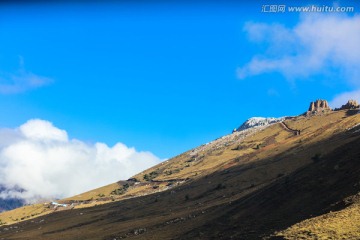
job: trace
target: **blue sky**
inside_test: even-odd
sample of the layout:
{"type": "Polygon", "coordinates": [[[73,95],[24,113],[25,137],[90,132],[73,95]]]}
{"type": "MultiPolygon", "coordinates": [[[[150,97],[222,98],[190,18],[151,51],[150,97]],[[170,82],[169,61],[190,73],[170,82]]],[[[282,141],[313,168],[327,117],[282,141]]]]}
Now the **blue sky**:
{"type": "MultiPolygon", "coordinates": [[[[288,115],[297,115],[307,110],[309,102],[322,97],[335,104],[347,96],[358,97],[360,87],[357,81],[358,58],[352,54],[360,55],[359,48],[351,49],[351,39],[358,39],[358,1],[316,2],[321,5],[355,6],[355,12],[343,14],[329,13],[261,13],[261,7],[270,1],[255,1],[248,3],[223,2],[167,3],[160,1],[146,3],[134,2],[101,2],[71,4],[67,2],[0,4],[0,128],[16,128],[31,119],[43,119],[66,131],[69,136],[89,143],[102,142],[111,146],[119,142],[142,151],[150,151],[161,159],[168,158],[229,133],[247,119],[254,116],[277,117],[288,115]],[[321,37],[329,37],[329,42],[321,37]]],[[[313,2],[288,0],[287,5],[304,6],[313,2]]]]}

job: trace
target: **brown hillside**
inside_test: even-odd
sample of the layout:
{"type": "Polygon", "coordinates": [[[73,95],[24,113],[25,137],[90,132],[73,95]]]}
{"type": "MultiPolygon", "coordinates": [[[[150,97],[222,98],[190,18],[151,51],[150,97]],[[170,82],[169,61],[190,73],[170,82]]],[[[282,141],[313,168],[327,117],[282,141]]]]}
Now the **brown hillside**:
{"type": "MultiPolygon", "coordinates": [[[[40,217],[29,215],[28,207],[18,209],[0,215],[2,222],[18,222],[14,224],[0,227],[0,238],[11,239],[123,239],[247,239],[295,237],[297,233],[294,224],[329,213],[330,211],[349,210],[347,200],[360,191],[360,147],[360,115],[354,110],[343,110],[306,117],[302,116],[286,120],[285,127],[280,123],[234,133],[180,155],[134,176],[134,178],[98,189],[61,201],[69,204],[73,203],[73,207],[64,210],[47,208],[40,217]],[[23,221],[14,219],[15,214],[24,215],[23,221]],[[299,136],[290,130],[301,131],[299,136]]],[[[349,227],[346,236],[354,236],[356,227],[349,227]]],[[[303,228],[310,228],[303,224],[303,228]]]]}

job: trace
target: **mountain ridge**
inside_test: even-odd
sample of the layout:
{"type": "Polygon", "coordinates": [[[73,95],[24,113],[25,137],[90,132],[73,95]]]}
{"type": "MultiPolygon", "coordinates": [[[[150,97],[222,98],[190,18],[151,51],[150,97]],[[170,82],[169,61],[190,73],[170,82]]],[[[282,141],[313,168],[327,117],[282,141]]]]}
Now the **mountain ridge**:
{"type": "Polygon", "coordinates": [[[252,117],[245,121],[242,125],[238,127],[235,131],[240,131],[255,127],[262,126],[266,126],[275,123],[284,121],[287,117],[273,118],[275,117],[252,117]]]}
{"type": "Polygon", "coordinates": [[[59,239],[76,239],[80,238],[93,239],[212,239],[236,239],[283,238],[294,235],[294,230],[284,230],[295,224],[312,217],[320,216],[336,209],[344,209],[340,202],[360,192],[360,187],[354,184],[360,182],[358,172],[360,168],[356,160],[360,154],[357,146],[360,140],[360,116],[357,109],[328,111],[321,114],[309,115],[305,114],[290,118],[269,125],[250,128],[227,135],[209,143],[190,150],[137,174],[131,178],[63,200],[58,202],[69,204],[68,209],[49,205],[38,205],[38,210],[32,212],[33,216],[24,208],[0,214],[0,219],[11,224],[10,214],[14,219],[17,213],[18,221],[12,221],[15,225],[0,227],[0,236],[9,239],[59,239]],[[299,131],[298,135],[288,129],[299,131]],[[346,181],[340,180],[349,175],[346,181]]]}

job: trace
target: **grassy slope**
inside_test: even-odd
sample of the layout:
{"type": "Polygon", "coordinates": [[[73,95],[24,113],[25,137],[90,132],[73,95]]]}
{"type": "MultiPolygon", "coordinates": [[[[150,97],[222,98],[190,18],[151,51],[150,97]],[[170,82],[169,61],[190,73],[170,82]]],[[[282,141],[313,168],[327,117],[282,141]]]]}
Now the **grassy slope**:
{"type": "MultiPolygon", "coordinates": [[[[359,168],[357,164],[358,155],[359,133],[352,133],[357,129],[347,130],[360,122],[360,114],[349,116],[343,111],[329,113],[325,116],[303,117],[286,121],[289,128],[301,130],[301,136],[296,136],[284,130],[279,123],[245,136],[234,134],[208,145],[192,150],[134,176],[142,182],[131,186],[123,195],[115,196],[110,193],[126,182],[120,182],[67,199],[62,201],[75,201],[93,200],[75,207],[93,206],[95,207],[54,212],[49,210],[49,214],[8,227],[0,227],[0,236],[9,239],[118,239],[125,237],[137,239],[202,238],[206,239],[213,237],[226,239],[232,237],[249,239],[270,234],[274,231],[284,229],[302,220],[326,213],[331,210],[331,206],[344,198],[356,193],[359,189],[353,186],[353,182],[359,181],[357,172],[359,168]],[[152,172],[156,172],[155,182],[148,182],[143,179],[145,174],[149,176],[152,172]],[[320,160],[314,164],[312,158],[318,153],[322,154],[320,160]],[[188,180],[181,184],[182,179],[188,180]],[[346,174],[346,181],[342,180],[346,174]]],[[[16,215],[22,216],[29,215],[31,206],[7,212],[7,220],[16,215]]],[[[6,219],[5,215],[1,214],[0,219],[6,219]]]]}
{"type": "Polygon", "coordinates": [[[357,202],[346,208],[339,211],[333,212],[328,213],[317,217],[308,219],[294,225],[284,231],[279,232],[275,235],[280,236],[286,239],[360,239],[360,204],[357,202]]]}

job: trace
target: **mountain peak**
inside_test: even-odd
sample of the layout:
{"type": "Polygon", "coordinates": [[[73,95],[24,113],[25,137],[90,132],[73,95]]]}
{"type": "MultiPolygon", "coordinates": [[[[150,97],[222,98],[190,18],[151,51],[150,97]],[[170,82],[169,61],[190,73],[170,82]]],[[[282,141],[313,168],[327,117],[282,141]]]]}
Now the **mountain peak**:
{"type": "Polygon", "coordinates": [[[283,121],[287,118],[286,117],[282,117],[278,118],[270,117],[267,118],[263,117],[254,117],[250,118],[241,125],[241,126],[234,130],[235,131],[240,131],[260,126],[264,126],[279,122],[283,121]]]}

